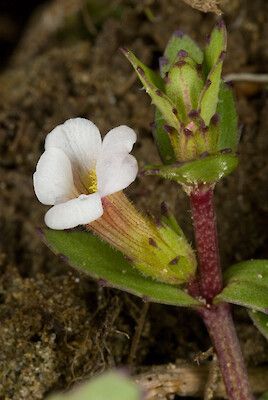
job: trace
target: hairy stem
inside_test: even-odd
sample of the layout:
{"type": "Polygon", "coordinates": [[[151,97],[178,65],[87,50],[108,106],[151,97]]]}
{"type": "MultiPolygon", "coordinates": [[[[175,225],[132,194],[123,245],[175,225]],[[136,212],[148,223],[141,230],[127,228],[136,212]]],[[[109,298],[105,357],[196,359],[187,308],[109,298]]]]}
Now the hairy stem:
{"type": "Polygon", "coordinates": [[[201,295],[209,302],[222,290],[222,276],[220,262],[218,240],[216,222],[216,218],[213,201],[213,189],[204,188],[193,191],[190,196],[191,209],[195,234],[195,238],[198,258],[199,262],[199,283],[201,295]]]}
{"type": "Polygon", "coordinates": [[[190,200],[195,236],[196,246],[199,263],[199,275],[196,281],[189,284],[189,291],[194,295],[202,296],[206,301],[206,306],[199,311],[206,325],[218,357],[219,363],[229,399],[234,400],[248,400],[253,399],[249,385],[247,374],[239,343],[234,326],[229,303],[223,303],[216,305],[212,305],[213,298],[222,290],[222,275],[220,263],[218,240],[217,235],[216,218],[213,199],[213,188],[203,186],[192,191],[190,195],[190,200]]]}
{"type": "Polygon", "coordinates": [[[238,400],[243,400],[254,399],[249,386],[247,373],[234,325],[229,304],[223,303],[217,306],[213,306],[209,309],[205,309],[200,312],[206,325],[215,349],[217,354],[220,367],[227,393],[229,399],[238,400]]]}

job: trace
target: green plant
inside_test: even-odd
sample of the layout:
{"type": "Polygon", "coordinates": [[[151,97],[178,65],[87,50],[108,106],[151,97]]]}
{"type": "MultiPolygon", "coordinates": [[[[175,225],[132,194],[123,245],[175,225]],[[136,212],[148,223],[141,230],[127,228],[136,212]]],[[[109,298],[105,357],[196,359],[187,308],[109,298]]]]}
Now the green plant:
{"type": "Polygon", "coordinates": [[[40,201],[53,206],[46,214],[46,223],[51,228],[43,231],[44,240],[54,252],[62,254],[70,264],[106,284],[129,292],[149,301],[192,308],[201,316],[206,325],[217,354],[227,393],[230,399],[253,399],[249,385],[246,370],[232,319],[230,304],[237,304],[247,307],[254,323],[267,338],[268,334],[268,260],[250,260],[230,267],[222,278],[214,204],[214,189],[220,180],[234,171],[238,164],[237,150],[238,142],[237,116],[232,91],[221,78],[222,66],[226,49],[227,36],[224,21],[218,21],[203,51],[187,36],[178,31],[172,36],[160,61],[160,74],[156,73],[146,66],[128,49],[122,50],[133,66],[155,107],[155,121],[153,133],[163,164],[147,166],[143,174],[156,175],[177,182],[189,197],[195,235],[197,261],[194,252],[173,215],[163,206],[161,220],[155,220],[140,213],[121,192],[135,179],[137,172],[137,161],[129,154],[136,139],[135,133],[128,127],[118,127],[109,132],[102,142],[97,127],[90,122],[82,119],[70,120],[51,131],[46,140],[46,150],[39,161],[34,178],[35,191],[40,201]],[[73,228],[80,224],[84,225],[85,231],[67,231],[59,229],[73,228]]]}

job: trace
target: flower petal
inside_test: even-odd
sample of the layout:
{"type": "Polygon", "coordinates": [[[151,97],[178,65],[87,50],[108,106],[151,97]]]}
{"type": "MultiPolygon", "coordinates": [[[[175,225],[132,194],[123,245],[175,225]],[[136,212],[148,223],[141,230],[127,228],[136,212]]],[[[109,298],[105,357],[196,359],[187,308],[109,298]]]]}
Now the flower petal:
{"type": "Polygon", "coordinates": [[[45,218],[45,223],[49,228],[58,230],[67,229],[73,228],[79,225],[89,223],[101,217],[103,213],[103,209],[101,199],[98,193],[87,195],[81,195],[77,198],[68,201],[64,203],[55,205],[46,213],[45,218]]]}
{"type": "Polygon", "coordinates": [[[41,203],[48,205],[53,205],[56,203],[65,201],[77,195],[74,185],[71,165],[70,161],[63,151],[57,148],[51,147],[42,154],[37,164],[36,171],[33,176],[33,183],[35,192],[38,199],[41,203]]]}
{"type": "Polygon", "coordinates": [[[123,125],[109,131],[105,137],[104,137],[100,156],[97,162],[96,170],[98,183],[98,189],[102,197],[114,193],[123,189],[130,185],[136,178],[138,170],[137,162],[135,158],[128,154],[132,149],[133,145],[136,141],[137,137],[135,131],[128,127],[123,125]]]}
{"type": "Polygon", "coordinates": [[[51,131],[46,137],[45,148],[56,147],[64,151],[69,158],[74,168],[78,169],[78,172],[84,174],[93,168],[95,168],[96,161],[101,149],[101,136],[99,130],[93,122],[83,118],[73,118],[58,126],[51,131]]]}
{"type": "Polygon", "coordinates": [[[102,148],[102,152],[106,152],[107,151],[112,152],[117,151],[115,152],[127,151],[128,153],[132,150],[133,146],[137,139],[137,136],[134,130],[124,125],[121,125],[109,131],[106,135],[103,140],[102,148]]]}
{"type": "Polygon", "coordinates": [[[97,163],[97,168],[96,168],[98,183],[98,189],[101,196],[102,197],[106,196],[124,189],[130,185],[135,179],[138,171],[138,167],[136,159],[131,155],[124,153],[118,153],[110,154],[106,153],[97,163]]]}

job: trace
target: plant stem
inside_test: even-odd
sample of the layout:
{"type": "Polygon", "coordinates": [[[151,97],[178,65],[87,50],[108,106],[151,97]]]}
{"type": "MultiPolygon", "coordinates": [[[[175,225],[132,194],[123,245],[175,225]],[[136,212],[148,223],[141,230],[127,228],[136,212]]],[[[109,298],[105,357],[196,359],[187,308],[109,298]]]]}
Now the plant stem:
{"type": "Polygon", "coordinates": [[[189,287],[191,294],[197,296],[202,296],[206,301],[206,306],[199,310],[199,313],[202,317],[206,325],[218,357],[219,363],[229,399],[234,400],[248,400],[253,399],[249,385],[246,369],[232,318],[230,305],[226,303],[222,303],[218,305],[212,305],[213,298],[222,290],[222,275],[220,263],[219,250],[217,234],[216,219],[213,197],[214,195],[212,187],[201,186],[193,190],[190,194],[190,200],[195,236],[196,246],[199,263],[199,275],[196,282],[192,283],[189,287]]]}
{"type": "Polygon", "coordinates": [[[191,209],[194,227],[196,245],[199,263],[199,284],[202,296],[209,302],[222,290],[222,275],[220,263],[218,240],[216,222],[216,218],[213,201],[213,189],[201,188],[191,192],[190,197],[191,209]]]}
{"type": "Polygon", "coordinates": [[[200,313],[206,325],[215,349],[217,354],[220,367],[227,393],[229,399],[238,400],[243,400],[254,399],[249,386],[247,373],[233,321],[229,304],[225,303],[222,303],[216,306],[213,306],[209,309],[204,309],[200,311],[200,313]]]}

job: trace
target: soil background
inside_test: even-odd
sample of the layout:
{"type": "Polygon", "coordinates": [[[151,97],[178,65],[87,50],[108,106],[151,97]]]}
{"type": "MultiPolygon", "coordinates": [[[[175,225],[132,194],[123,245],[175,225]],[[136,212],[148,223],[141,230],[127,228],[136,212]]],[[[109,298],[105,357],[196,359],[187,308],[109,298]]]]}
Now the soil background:
{"type": "MultiPolygon", "coordinates": [[[[36,227],[43,226],[45,207],[38,203],[33,191],[32,177],[38,158],[42,152],[46,134],[58,124],[71,117],[80,116],[93,120],[103,133],[120,124],[126,124],[135,129],[139,137],[134,153],[141,166],[159,161],[151,136],[150,124],[153,119],[153,109],[148,98],[133,74],[130,66],[118,49],[122,46],[130,47],[147,65],[157,69],[158,60],[171,34],[179,28],[203,44],[216,19],[216,15],[195,10],[180,0],[70,1],[32,2],[0,2],[0,187],[1,191],[0,208],[0,344],[0,399],[42,399],[52,391],[66,388],[107,368],[126,364],[133,334],[140,313],[142,301],[132,296],[99,286],[88,278],[72,270],[47,249],[37,234],[36,227]]],[[[219,235],[223,266],[245,259],[267,257],[267,203],[268,105],[267,86],[253,83],[234,83],[241,128],[240,165],[236,172],[221,182],[216,189],[219,235]]],[[[202,323],[192,312],[160,305],[150,305],[135,362],[136,367],[162,364],[192,359],[197,352],[208,350],[210,343],[202,323]]],[[[224,74],[244,72],[268,73],[268,3],[264,0],[227,0],[220,3],[228,29],[228,51],[224,66],[224,74]]],[[[141,177],[128,189],[128,194],[139,207],[156,215],[160,213],[160,203],[166,199],[191,240],[192,236],[187,198],[175,185],[155,178],[141,177]]],[[[265,365],[268,361],[268,344],[252,325],[245,311],[235,308],[235,317],[243,349],[248,365],[265,365]]]]}

